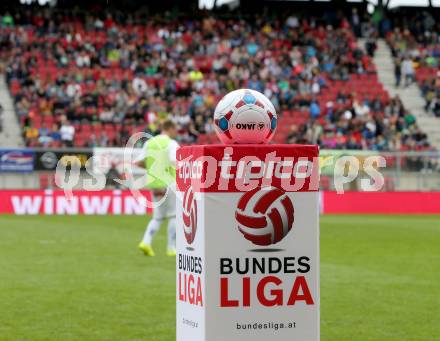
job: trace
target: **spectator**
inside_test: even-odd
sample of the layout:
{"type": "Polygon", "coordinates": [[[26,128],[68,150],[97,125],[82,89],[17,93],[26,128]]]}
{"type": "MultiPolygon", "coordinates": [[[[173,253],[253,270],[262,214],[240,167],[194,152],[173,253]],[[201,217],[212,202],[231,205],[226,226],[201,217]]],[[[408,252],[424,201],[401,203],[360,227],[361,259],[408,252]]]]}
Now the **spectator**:
{"type": "Polygon", "coordinates": [[[367,102],[365,100],[363,103],[359,103],[358,100],[354,100],[353,103],[353,108],[356,115],[356,116],[361,117],[365,117],[370,111],[370,107],[369,107],[367,102]]]}
{"type": "Polygon", "coordinates": [[[148,89],[147,82],[146,84],[145,80],[140,77],[136,76],[133,80],[132,83],[132,87],[136,95],[140,96],[146,93],[148,89]]]}
{"type": "Polygon", "coordinates": [[[312,119],[317,119],[319,116],[321,112],[320,106],[316,100],[313,100],[310,105],[310,114],[312,119]]]}
{"type": "Polygon", "coordinates": [[[38,141],[41,145],[46,146],[47,146],[52,142],[52,138],[50,135],[50,131],[46,124],[42,124],[44,125],[42,127],[38,129],[38,141]]]}
{"type": "Polygon", "coordinates": [[[3,27],[13,27],[14,25],[14,19],[12,15],[8,12],[7,12],[2,16],[1,21],[1,23],[3,27]]]}
{"type": "Polygon", "coordinates": [[[376,41],[376,40],[374,36],[369,36],[366,41],[366,45],[365,45],[368,56],[373,57],[377,48],[376,41]]]}
{"type": "Polygon", "coordinates": [[[55,123],[52,128],[50,132],[49,133],[49,137],[51,138],[52,142],[56,142],[61,141],[61,136],[58,127],[59,126],[55,123]]]}
{"type": "Polygon", "coordinates": [[[409,56],[406,56],[403,60],[401,66],[402,71],[401,72],[404,78],[405,82],[405,86],[408,86],[412,84],[415,79],[415,75],[414,71],[413,62],[409,56]]]}
{"type": "Polygon", "coordinates": [[[397,89],[400,85],[401,81],[402,70],[402,66],[401,63],[400,58],[396,58],[395,60],[394,69],[395,82],[395,86],[397,89]]]}
{"type": "Polygon", "coordinates": [[[359,38],[360,38],[362,34],[361,29],[361,21],[360,17],[356,8],[353,8],[352,10],[351,23],[356,37],[359,38]]]}
{"type": "Polygon", "coordinates": [[[75,127],[67,120],[65,120],[62,124],[59,131],[61,137],[61,141],[63,142],[65,146],[70,147],[74,146],[73,145],[74,138],[75,132],[75,127]]]}

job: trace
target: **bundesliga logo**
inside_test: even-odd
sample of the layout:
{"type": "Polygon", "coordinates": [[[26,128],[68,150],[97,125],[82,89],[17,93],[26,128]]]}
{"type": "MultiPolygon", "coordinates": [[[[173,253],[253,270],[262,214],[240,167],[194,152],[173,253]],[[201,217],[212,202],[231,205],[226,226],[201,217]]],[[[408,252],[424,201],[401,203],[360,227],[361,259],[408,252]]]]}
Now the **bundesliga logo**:
{"type": "Polygon", "coordinates": [[[183,218],[183,222],[184,234],[188,244],[192,244],[195,238],[197,229],[197,202],[195,199],[194,193],[192,187],[188,187],[184,195],[183,202],[183,210],[182,214],[183,218]]]}
{"type": "Polygon", "coordinates": [[[293,226],[294,218],[294,210],[293,203],[284,191],[275,187],[270,187],[265,189],[261,189],[257,188],[242,195],[238,203],[236,214],[236,220],[239,225],[239,229],[246,239],[259,246],[266,246],[275,244],[279,242],[289,233],[293,226]]]}

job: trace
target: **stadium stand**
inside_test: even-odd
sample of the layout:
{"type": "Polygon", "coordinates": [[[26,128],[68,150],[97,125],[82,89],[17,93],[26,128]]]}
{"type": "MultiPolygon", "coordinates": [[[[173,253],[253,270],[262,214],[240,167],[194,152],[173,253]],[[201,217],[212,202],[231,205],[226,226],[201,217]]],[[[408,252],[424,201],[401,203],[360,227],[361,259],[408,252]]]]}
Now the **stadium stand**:
{"type": "Polygon", "coordinates": [[[224,19],[210,17],[188,20],[156,17],[141,25],[128,18],[115,20],[110,13],[103,18],[92,15],[57,15],[46,10],[32,15],[3,15],[0,37],[2,59],[6,60],[7,79],[27,146],[123,146],[134,131],[157,132],[157,121],[169,115],[178,123],[181,143],[211,143],[217,140],[213,134],[212,113],[219,98],[227,92],[236,88],[247,87],[263,92],[273,101],[282,119],[274,141],[284,143],[319,143],[323,148],[390,150],[421,150],[430,148],[426,136],[418,127],[414,116],[407,112],[398,98],[391,98],[378,79],[371,57],[357,46],[355,36],[347,19],[339,18],[332,27],[314,18],[299,18],[286,14],[282,20],[263,17],[224,19]]]}
{"type": "Polygon", "coordinates": [[[395,66],[396,86],[405,85],[412,81],[417,81],[420,87],[421,91],[426,103],[425,110],[440,118],[440,45],[439,41],[440,23],[429,12],[424,12],[408,18],[405,22],[397,24],[395,30],[388,33],[386,38],[395,59],[395,66]]]}

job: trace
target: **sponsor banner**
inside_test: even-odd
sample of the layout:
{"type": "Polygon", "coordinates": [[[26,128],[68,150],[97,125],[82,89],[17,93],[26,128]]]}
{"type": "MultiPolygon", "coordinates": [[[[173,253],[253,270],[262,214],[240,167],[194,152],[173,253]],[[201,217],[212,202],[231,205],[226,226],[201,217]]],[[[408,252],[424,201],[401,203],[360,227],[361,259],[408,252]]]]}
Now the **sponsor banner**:
{"type": "Polygon", "coordinates": [[[0,149],[0,172],[32,172],[34,169],[34,159],[35,155],[33,150],[21,149],[0,149]]]}
{"type": "MultiPolygon", "coordinates": [[[[94,192],[84,191],[73,191],[72,197],[68,199],[63,191],[59,190],[2,190],[0,193],[0,214],[31,215],[138,215],[143,215],[152,211],[146,208],[145,203],[135,199],[129,191],[113,190],[107,190],[94,192]]],[[[144,190],[142,193],[146,199],[151,200],[150,192],[144,190]]]]}
{"type": "MultiPolygon", "coordinates": [[[[60,204],[58,208],[51,209],[51,198],[64,197],[64,192],[57,190],[53,191],[47,190],[0,190],[0,214],[113,214],[143,214],[151,210],[146,211],[135,203],[129,191],[125,190],[119,191],[112,191],[108,190],[99,192],[73,191],[74,203],[66,207],[63,199],[55,199],[55,205],[60,204]],[[82,208],[92,202],[89,210],[82,208]],[[49,209],[44,208],[49,202],[49,209]],[[119,203],[119,197],[124,200],[119,203]],[[102,198],[109,197],[110,201],[102,198]]],[[[320,212],[324,214],[440,214],[440,192],[347,192],[340,194],[333,192],[320,192],[320,212]]],[[[195,201],[195,216],[200,208],[195,201]]],[[[149,191],[141,191],[148,199],[149,191]]],[[[193,238],[189,232],[188,240],[195,239],[195,232],[193,238]]],[[[189,207],[186,212],[192,212],[189,207]]]]}
{"type": "Polygon", "coordinates": [[[327,214],[440,214],[440,192],[346,192],[343,194],[338,194],[335,192],[322,192],[322,213],[327,214]]]}
{"type": "Polygon", "coordinates": [[[274,186],[290,192],[305,191],[317,191],[319,186],[319,163],[317,146],[270,145],[270,147],[259,145],[221,145],[214,146],[188,146],[177,151],[177,187],[183,191],[191,185],[196,192],[240,192],[249,191],[257,188],[274,186]]]}
{"type": "Polygon", "coordinates": [[[127,150],[130,156],[129,160],[124,160],[124,153],[126,149],[123,148],[94,148],[93,151],[93,167],[95,171],[99,171],[105,174],[112,168],[116,170],[120,174],[124,174],[127,168],[131,169],[133,175],[145,175],[145,170],[133,165],[133,162],[138,160],[142,154],[142,148],[128,149],[127,150]]]}
{"type": "MultiPolygon", "coordinates": [[[[314,166],[312,160],[318,156],[318,149],[312,146],[281,146],[275,145],[253,146],[239,145],[230,147],[235,158],[230,158],[229,171],[216,170],[217,177],[232,180],[224,190],[219,188],[221,179],[215,179],[212,186],[204,188],[198,183],[206,180],[205,175],[197,176],[197,167],[181,165],[193,171],[177,171],[177,272],[176,276],[177,304],[177,341],[239,341],[283,341],[300,340],[319,341],[319,194],[310,183],[319,180],[319,175],[309,168],[314,166]],[[253,187],[246,190],[234,181],[241,177],[248,180],[255,180],[253,187]],[[255,162],[247,173],[246,164],[240,167],[240,161],[255,162]],[[295,167],[301,158],[305,161],[303,170],[295,167]],[[304,177],[309,178],[299,186],[292,186],[304,177]],[[273,181],[266,186],[264,174],[273,181]],[[257,158],[242,160],[246,156],[252,156],[257,158]]],[[[201,146],[197,147],[184,147],[179,150],[180,160],[196,160],[199,156],[207,155],[222,161],[226,146],[201,146]]]]}
{"type": "Polygon", "coordinates": [[[78,163],[81,169],[85,169],[86,164],[89,158],[91,158],[93,154],[91,149],[82,149],[70,148],[68,149],[59,149],[37,150],[35,152],[35,170],[55,170],[59,161],[66,166],[73,163],[77,164],[78,163]]]}

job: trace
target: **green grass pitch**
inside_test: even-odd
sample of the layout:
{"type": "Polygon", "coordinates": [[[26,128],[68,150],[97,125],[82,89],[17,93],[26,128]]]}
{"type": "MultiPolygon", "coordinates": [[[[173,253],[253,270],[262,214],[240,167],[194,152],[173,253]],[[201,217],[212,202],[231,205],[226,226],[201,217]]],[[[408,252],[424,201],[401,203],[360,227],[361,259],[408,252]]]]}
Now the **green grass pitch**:
{"type": "MultiPolygon", "coordinates": [[[[158,257],[147,259],[135,248],[144,231],[147,217],[34,217],[0,216],[0,340],[125,340],[170,341],[175,339],[175,279],[174,260],[164,256],[165,248],[165,228],[154,243],[158,257]]],[[[321,223],[321,339],[333,341],[440,340],[440,216],[323,216],[321,223]]]]}

